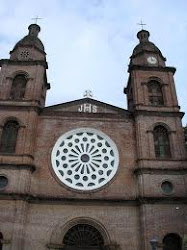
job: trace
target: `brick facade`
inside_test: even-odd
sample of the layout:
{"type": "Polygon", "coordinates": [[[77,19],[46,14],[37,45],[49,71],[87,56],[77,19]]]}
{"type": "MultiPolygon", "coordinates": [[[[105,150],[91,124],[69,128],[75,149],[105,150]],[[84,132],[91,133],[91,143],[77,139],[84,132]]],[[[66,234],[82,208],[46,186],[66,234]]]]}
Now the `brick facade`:
{"type": "MultiPolygon", "coordinates": [[[[102,235],[105,246],[85,249],[136,250],[150,250],[150,240],[154,238],[158,239],[158,246],[163,250],[163,238],[169,234],[177,234],[182,241],[187,231],[186,216],[186,198],[187,166],[184,136],[181,121],[183,114],[179,110],[173,77],[175,68],[165,66],[165,59],[156,46],[147,39],[143,42],[140,35],[148,35],[145,30],[138,33],[140,42],[132,54],[129,69],[129,79],[125,92],[130,103],[128,110],[121,109],[108,104],[87,98],[53,106],[45,107],[46,91],[50,88],[46,78],[47,63],[43,46],[36,33],[40,30],[38,25],[31,25],[29,35],[22,39],[14,48],[9,59],[1,60],[0,85],[0,136],[8,120],[16,120],[19,124],[15,153],[0,153],[0,176],[8,178],[8,184],[0,189],[0,213],[3,250],[68,249],[72,249],[63,244],[64,238],[69,229],[78,224],[89,224],[96,228],[102,235]],[[71,188],[62,183],[54,173],[51,162],[51,154],[54,144],[60,136],[69,131],[78,128],[93,128],[104,133],[114,141],[119,151],[119,166],[116,175],[106,185],[92,191],[79,191],[71,188]],[[156,157],[154,143],[154,130],[156,126],[163,126],[168,132],[171,155],[170,157],[156,157]],[[13,100],[9,98],[14,77],[19,74],[23,74],[27,80],[24,98],[20,100],[13,100]],[[148,90],[148,85],[151,80],[158,81],[161,86],[164,102],[162,106],[150,104],[148,90]],[[169,193],[165,192],[162,187],[163,182],[170,182],[174,189],[169,193]],[[156,58],[156,63],[150,65],[146,59],[151,56],[156,58]]],[[[174,250],[183,248],[172,248],[174,250]]]]}

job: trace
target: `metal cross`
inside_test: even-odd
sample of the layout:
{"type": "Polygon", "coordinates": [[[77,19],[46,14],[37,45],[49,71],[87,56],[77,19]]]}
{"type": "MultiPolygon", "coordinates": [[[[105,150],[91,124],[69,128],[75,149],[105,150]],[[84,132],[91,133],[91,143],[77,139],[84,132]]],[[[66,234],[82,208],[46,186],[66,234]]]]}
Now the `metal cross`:
{"type": "Polygon", "coordinates": [[[92,98],[93,96],[92,91],[91,90],[87,90],[85,91],[83,96],[86,98],[92,98]]]}
{"type": "Polygon", "coordinates": [[[35,18],[30,18],[33,20],[35,20],[35,24],[37,24],[37,22],[39,19],[43,19],[39,17],[38,18],[38,14],[35,18]]]}
{"type": "Polygon", "coordinates": [[[137,25],[141,25],[142,26],[142,30],[143,30],[143,26],[147,24],[144,24],[141,19],[139,24],[138,22],[137,25]]]}

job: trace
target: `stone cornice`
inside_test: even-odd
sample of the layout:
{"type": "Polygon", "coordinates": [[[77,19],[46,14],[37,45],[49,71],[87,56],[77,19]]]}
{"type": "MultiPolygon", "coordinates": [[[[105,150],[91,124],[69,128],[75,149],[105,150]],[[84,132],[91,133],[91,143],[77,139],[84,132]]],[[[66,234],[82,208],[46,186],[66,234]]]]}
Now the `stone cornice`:
{"type": "MultiPolygon", "coordinates": [[[[67,246],[63,245],[65,244],[60,244],[48,243],[50,244],[46,244],[46,247],[49,249],[53,249],[53,250],[57,249],[64,250],[69,250],[72,248],[67,246]]],[[[119,249],[119,246],[117,245],[104,245],[106,246],[102,246],[102,250],[111,250],[109,249],[115,250],[119,249]]],[[[97,247],[93,247],[93,249],[97,249],[97,247]]],[[[99,249],[101,249],[100,247],[99,249]]]]}
{"type": "Polygon", "coordinates": [[[168,72],[172,72],[174,74],[176,72],[176,68],[172,67],[165,67],[151,66],[135,65],[129,65],[128,71],[129,73],[133,70],[149,71],[153,71],[168,72]]]}
{"type": "Polygon", "coordinates": [[[187,164],[187,158],[182,158],[178,159],[169,157],[170,158],[158,158],[154,157],[156,158],[139,158],[135,161],[138,162],[143,161],[158,162],[156,163],[160,162],[164,162],[162,161],[167,162],[165,161],[170,162],[176,162],[180,163],[181,162],[186,162],[187,164]]]}
{"type": "Polygon", "coordinates": [[[157,174],[161,175],[165,174],[176,175],[183,175],[187,174],[187,168],[153,168],[149,167],[151,168],[137,168],[134,170],[134,174],[137,176],[144,174],[157,174]]]}
{"type": "Polygon", "coordinates": [[[65,118],[70,119],[80,119],[80,120],[88,118],[89,119],[96,119],[98,118],[103,120],[104,117],[104,121],[111,120],[115,120],[116,122],[116,118],[119,122],[119,119],[124,120],[133,120],[133,117],[131,113],[127,114],[122,112],[117,114],[113,113],[85,113],[65,111],[49,111],[45,112],[45,111],[41,113],[42,118],[43,117],[59,117],[65,119],[65,118]]]}
{"type": "Polygon", "coordinates": [[[0,169],[11,170],[9,169],[16,170],[20,170],[18,171],[23,170],[30,170],[28,171],[34,172],[36,168],[35,165],[29,164],[14,164],[4,163],[0,163],[0,169]]]}
{"type": "Polygon", "coordinates": [[[71,205],[76,203],[76,205],[87,205],[89,204],[97,206],[106,205],[115,205],[122,206],[127,205],[132,206],[139,206],[143,204],[157,204],[155,203],[164,204],[187,204],[187,200],[186,197],[165,196],[155,197],[143,197],[139,196],[136,198],[129,199],[109,198],[105,199],[101,198],[97,199],[81,198],[72,198],[60,197],[36,195],[27,194],[19,193],[9,193],[1,190],[0,195],[0,200],[21,200],[34,204],[47,204],[56,205],[54,204],[63,205],[71,205]]]}
{"type": "Polygon", "coordinates": [[[9,60],[11,59],[1,59],[0,62],[0,66],[4,65],[2,64],[15,65],[24,66],[37,65],[41,65],[45,67],[45,69],[48,69],[48,65],[46,61],[39,60],[27,61],[9,60]]]}
{"type": "Polygon", "coordinates": [[[34,111],[38,113],[40,113],[42,108],[40,106],[29,101],[26,102],[26,100],[23,104],[23,102],[19,103],[18,102],[12,103],[14,102],[10,103],[9,101],[3,100],[5,101],[0,100],[0,110],[18,110],[19,108],[19,112],[21,110],[25,110],[30,111],[30,110],[34,111]]]}
{"type": "Polygon", "coordinates": [[[155,111],[149,110],[151,111],[145,110],[134,110],[133,112],[134,116],[142,115],[149,116],[153,116],[168,117],[180,117],[182,120],[183,115],[184,117],[184,112],[170,111],[155,111]]]}

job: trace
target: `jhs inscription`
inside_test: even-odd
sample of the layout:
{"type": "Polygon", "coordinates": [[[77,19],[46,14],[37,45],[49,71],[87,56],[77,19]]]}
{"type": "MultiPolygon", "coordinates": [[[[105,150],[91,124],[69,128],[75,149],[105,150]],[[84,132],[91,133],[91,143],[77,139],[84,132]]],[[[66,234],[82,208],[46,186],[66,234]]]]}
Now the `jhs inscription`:
{"type": "Polygon", "coordinates": [[[97,106],[96,105],[88,104],[82,104],[78,109],[79,112],[84,112],[93,113],[97,113],[97,106]]]}

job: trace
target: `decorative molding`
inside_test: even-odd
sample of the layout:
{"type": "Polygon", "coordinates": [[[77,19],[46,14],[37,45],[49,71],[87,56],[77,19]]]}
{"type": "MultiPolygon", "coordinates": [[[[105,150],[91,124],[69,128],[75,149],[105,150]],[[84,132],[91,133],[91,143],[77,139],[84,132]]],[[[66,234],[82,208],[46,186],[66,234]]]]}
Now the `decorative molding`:
{"type": "Polygon", "coordinates": [[[60,250],[64,249],[64,244],[54,244],[50,243],[46,245],[48,249],[52,249],[50,250],[57,249],[62,249],[60,250]]]}
{"type": "Polygon", "coordinates": [[[183,175],[187,174],[187,169],[183,168],[182,169],[180,168],[154,168],[148,167],[150,168],[137,168],[134,170],[134,174],[137,176],[144,174],[158,174],[162,175],[164,174],[179,175],[183,175]]]}
{"type": "Polygon", "coordinates": [[[18,171],[23,170],[28,170],[32,172],[34,172],[36,169],[35,165],[29,164],[14,164],[0,163],[0,169],[5,169],[5,170],[9,169],[9,170],[11,169],[16,170],[20,170],[18,171]]]}
{"type": "Polygon", "coordinates": [[[99,113],[84,113],[76,112],[58,111],[47,111],[43,110],[45,111],[41,113],[42,118],[54,119],[54,117],[57,118],[62,119],[66,119],[70,120],[72,117],[73,121],[74,119],[79,120],[83,120],[85,121],[86,119],[98,121],[103,121],[104,123],[109,121],[112,122],[118,122],[120,121],[128,123],[133,121],[133,117],[131,115],[123,114],[107,113],[109,114],[99,113]],[[103,119],[103,115],[104,117],[104,122],[103,119]]]}
{"type": "MultiPolygon", "coordinates": [[[[67,247],[63,244],[55,244],[49,243],[51,244],[47,244],[46,247],[51,250],[59,249],[62,250],[71,250],[71,246],[70,248],[67,247]]],[[[118,245],[109,245],[107,246],[102,246],[98,248],[99,247],[91,247],[94,249],[101,249],[102,247],[102,250],[116,250],[120,249],[120,246],[118,245]]]]}
{"type": "Polygon", "coordinates": [[[39,112],[43,109],[39,106],[39,104],[35,102],[33,105],[33,102],[30,100],[23,100],[18,102],[14,101],[7,100],[3,100],[3,103],[2,100],[0,100],[0,110],[18,110],[18,108],[20,112],[20,109],[29,110],[30,112],[30,110],[34,111],[38,113],[41,113],[39,112]]]}
{"type": "Polygon", "coordinates": [[[63,223],[63,222],[56,225],[56,226],[53,230],[50,240],[50,245],[54,245],[54,247],[57,243],[57,247],[61,245],[61,243],[65,236],[68,231],[73,227],[79,224],[87,224],[94,227],[95,228],[99,231],[102,236],[105,245],[107,245],[111,244],[111,241],[108,233],[106,229],[103,224],[102,224],[98,221],[92,218],[88,217],[76,217],[76,218],[69,220],[65,223],[63,223]]]}
{"type": "Polygon", "coordinates": [[[0,128],[3,128],[6,122],[12,121],[16,121],[18,123],[18,127],[21,128],[26,128],[26,127],[22,121],[18,118],[13,116],[10,116],[5,118],[1,121],[0,122],[0,128]]]}
{"type": "Polygon", "coordinates": [[[156,158],[139,158],[135,161],[137,162],[142,161],[150,161],[157,162],[162,161],[160,162],[164,161],[175,162],[179,162],[179,164],[182,160],[183,162],[186,161],[187,163],[187,158],[178,159],[170,158],[158,158],[154,157],[156,158]]]}
{"type": "Polygon", "coordinates": [[[40,65],[45,67],[45,69],[48,69],[48,65],[46,61],[45,60],[43,61],[39,60],[27,61],[18,61],[7,59],[1,59],[0,62],[0,66],[4,65],[2,64],[17,65],[21,66],[26,65],[28,66],[33,65],[31,66],[36,65],[40,65]]]}
{"type": "Polygon", "coordinates": [[[152,76],[154,77],[149,77],[146,82],[141,82],[141,85],[147,85],[152,81],[157,81],[161,86],[170,85],[168,83],[164,83],[160,78],[156,77],[152,76]]]}
{"type": "Polygon", "coordinates": [[[149,71],[153,71],[168,72],[172,72],[174,74],[176,72],[176,68],[172,67],[165,67],[151,66],[135,65],[129,65],[128,71],[129,73],[133,70],[138,70],[149,71]]]}
{"type": "Polygon", "coordinates": [[[184,112],[168,111],[163,111],[147,110],[134,110],[133,115],[134,113],[134,116],[142,115],[147,116],[152,116],[167,117],[180,117],[182,119],[184,115],[184,112]]]}
{"type": "Polygon", "coordinates": [[[176,132],[175,130],[171,130],[171,128],[165,123],[161,122],[157,122],[153,124],[152,124],[146,132],[148,133],[152,132],[150,133],[154,133],[154,131],[155,127],[159,126],[163,126],[166,130],[167,128],[167,130],[169,134],[173,133],[177,133],[176,132]]]}
{"type": "Polygon", "coordinates": [[[147,197],[139,196],[135,198],[129,199],[118,199],[110,198],[103,200],[104,199],[76,198],[68,198],[62,197],[46,196],[32,195],[27,193],[23,194],[24,193],[9,193],[4,191],[0,191],[0,200],[20,200],[25,201],[32,204],[63,204],[64,206],[70,204],[83,205],[87,206],[88,204],[97,205],[95,206],[114,205],[123,206],[124,204],[128,206],[140,206],[141,204],[150,203],[174,204],[187,204],[187,200],[185,196],[184,197],[172,196],[167,197],[163,197],[163,195],[158,197],[147,197]]]}
{"type": "Polygon", "coordinates": [[[30,76],[29,73],[23,70],[17,70],[15,71],[9,76],[7,77],[11,77],[9,78],[14,79],[16,76],[21,74],[22,76],[23,74],[26,79],[27,81],[30,76]]]}

